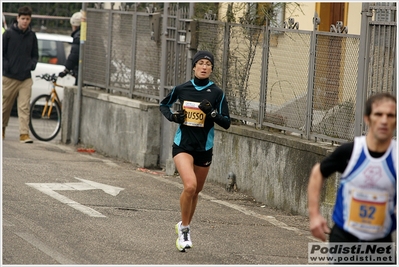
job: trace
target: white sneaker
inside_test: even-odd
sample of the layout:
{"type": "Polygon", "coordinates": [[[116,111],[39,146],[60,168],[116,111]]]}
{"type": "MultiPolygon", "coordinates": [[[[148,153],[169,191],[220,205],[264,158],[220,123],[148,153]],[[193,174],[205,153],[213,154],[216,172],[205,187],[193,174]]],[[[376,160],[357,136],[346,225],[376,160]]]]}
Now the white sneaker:
{"type": "Polygon", "coordinates": [[[181,221],[175,225],[175,229],[178,236],[177,240],[176,241],[176,246],[179,251],[184,252],[185,252],[185,249],[188,249],[192,247],[192,244],[190,234],[190,230],[189,226],[184,228],[181,228],[181,224],[182,222],[181,221]]]}

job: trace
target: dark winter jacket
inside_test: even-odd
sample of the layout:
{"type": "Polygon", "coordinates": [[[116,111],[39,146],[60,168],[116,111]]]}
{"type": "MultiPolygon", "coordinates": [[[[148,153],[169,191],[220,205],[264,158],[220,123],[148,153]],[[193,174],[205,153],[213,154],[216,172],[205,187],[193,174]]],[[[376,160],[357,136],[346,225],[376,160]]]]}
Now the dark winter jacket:
{"type": "Polygon", "coordinates": [[[80,26],[78,29],[73,32],[72,31],[71,37],[73,37],[73,42],[71,48],[70,54],[69,54],[64,67],[70,71],[73,71],[75,77],[77,77],[79,64],[79,60],[80,42],[80,26]]]}
{"type": "Polygon", "coordinates": [[[3,40],[3,76],[21,81],[31,78],[31,71],[35,70],[38,60],[39,55],[38,50],[38,43],[36,35],[31,29],[30,27],[26,30],[24,32],[19,29],[16,21],[2,34],[3,40]]]}

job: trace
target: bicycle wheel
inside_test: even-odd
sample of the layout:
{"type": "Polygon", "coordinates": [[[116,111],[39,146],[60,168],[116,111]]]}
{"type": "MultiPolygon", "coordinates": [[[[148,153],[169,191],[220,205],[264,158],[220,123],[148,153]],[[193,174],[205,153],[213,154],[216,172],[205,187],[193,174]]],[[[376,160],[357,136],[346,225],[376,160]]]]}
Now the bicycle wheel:
{"type": "Polygon", "coordinates": [[[59,103],[56,101],[52,102],[51,95],[40,95],[32,101],[30,109],[30,121],[29,126],[32,133],[38,140],[45,141],[50,141],[56,137],[59,132],[61,128],[61,109],[59,103]]]}

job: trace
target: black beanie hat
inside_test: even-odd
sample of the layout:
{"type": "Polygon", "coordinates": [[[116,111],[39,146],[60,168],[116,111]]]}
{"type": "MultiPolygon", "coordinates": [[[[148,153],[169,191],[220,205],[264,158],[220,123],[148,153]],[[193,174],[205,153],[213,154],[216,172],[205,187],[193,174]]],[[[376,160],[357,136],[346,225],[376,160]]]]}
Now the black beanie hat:
{"type": "Polygon", "coordinates": [[[192,61],[192,65],[193,69],[195,65],[200,59],[206,59],[210,61],[212,65],[212,69],[213,71],[214,63],[214,58],[212,54],[210,52],[206,51],[198,51],[194,56],[192,61]]]}

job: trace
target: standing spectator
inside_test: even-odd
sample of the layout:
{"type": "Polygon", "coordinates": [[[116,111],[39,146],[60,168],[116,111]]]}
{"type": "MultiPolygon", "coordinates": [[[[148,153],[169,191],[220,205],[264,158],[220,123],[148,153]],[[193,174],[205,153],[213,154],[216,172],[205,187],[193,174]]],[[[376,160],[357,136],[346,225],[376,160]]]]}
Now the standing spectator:
{"type": "Polygon", "coordinates": [[[5,130],[9,121],[11,111],[16,99],[17,99],[19,122],[20,142],[25,143],[34,143],[29,134],[29,117],[31,93],[33,82],[31,76],[31,71],[35,70],[38,60],[38,43],[36,35],[31,29],[30,24],[31,23],[32,9],[26,5],[18,9],[17,19],[13,23],[3,34],[3,78],[2,83],[3,103],[3,140],[5,136],[5,130]]]}
{"type": "Polygon", "coordinates": [[[192,65],[194,72],[194,79],[177,86],[160,102],[160,110],[165,117],[170,121],[179,124],[174,140],[172,154],[175,164],[183,183],[184,187],[180,197],[181,221],[175,225],[175,229],[178,236],[176,243],[178,250],[183,252],[187,249],[192,247],[190,231],[190,223],[194,214],[198,200],[198,195],[202,190],[212,161],[214,138],[214,122],[227,130],[230,126],[230,120],[228,104],[223,91],[208,79],[214,67],[214,57],[209,51],[198,51],[193,58],[192,65]],[[183,109],[175,113],[171,113],[171,107],[178,99],[183,109]]]}
{"type": "Polygon", "coordinates": [[[397,168],[396,147],[396,141],[392,139],[396,126],[396,98],[389,93],[379,93],[369,97],[365,105],[364,120],[368,127],[367,136],[355,137],[353,142],[346,143],[335,149],[333,153],[314,166],[311,172],[308,187],[308,203],[310,222],[310,231],[314,237],[326,241],[326,233],[330,233],[329,242],[392,242],[392,233],[396,228],[396,172],[397,168]],[[325,178],[336,172],[342,173],[333,213],[332,218],[334,222],[331,232],[324,217],[319,212],[319,199],[324,177],[325,178]]]}
{"type": "Polygon", "coordinates": [[[78,81],[79,62],[80,44],[80,28],[82,15],[81,12],[77,12],[72,15],[72,16],[70,20],[70,23],[72,27],[72,32],[71,37],[73,38],[73,42],[72,44],[70,53],[66,61],[64,71],[59,73],[58,77],[65,77],[68,73],[75,77],[75,85],[77,85],[78,81]]]}

